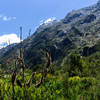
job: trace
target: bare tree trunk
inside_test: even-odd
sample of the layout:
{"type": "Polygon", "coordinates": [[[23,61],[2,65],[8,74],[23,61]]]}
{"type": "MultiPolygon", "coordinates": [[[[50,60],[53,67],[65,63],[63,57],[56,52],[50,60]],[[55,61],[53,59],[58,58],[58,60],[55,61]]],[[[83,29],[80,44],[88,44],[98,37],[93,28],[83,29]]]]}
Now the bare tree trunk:
{"type": "Polygon", "coordinates": [[[26,86],[29,87],[30,87],[30,86],[32,79],[36,73],[37,72],[33,72],[31,77],[28,82],[27,84],[26,82],[26,86]]]}
{"type": "Polygon", "coordinates": [[[36,87],[38,87],[42,84],[44,80],[47,75],[47,74],[50,70],[51,61],[51,57],[50,54],[47,50],[46,55],[47,60],[46,69],[44,69],[43,73],[42,71],[42,76],[38,83],[37,82],[36,87]]]}
{"type": "Polygon", "coordinates": [[[14,85],[16,78],[16,67],[12,74],[12,79],[11,77],[12,84],[13,96],[13,100],[14,100],[15,92],[14,85]]]}
{"type": "Polygon", "coordinates": [[[22,27],[20,27],[20,41],[21,45],[20,50],[20,57],[19,57],[22,69],[22,72],[23,84],[25,88],[25,82],[24,78],[25,66],[23,58],[23,54],[22,45],[22,27]]]}

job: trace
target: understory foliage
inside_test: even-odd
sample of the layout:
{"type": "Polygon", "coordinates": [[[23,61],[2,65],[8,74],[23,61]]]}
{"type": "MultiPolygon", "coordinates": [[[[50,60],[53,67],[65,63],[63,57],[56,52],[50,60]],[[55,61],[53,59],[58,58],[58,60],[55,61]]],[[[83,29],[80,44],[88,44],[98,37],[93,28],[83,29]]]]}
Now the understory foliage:
{"type": "MultiPolygon", "coordinates": [[[[45,78],[42,84],[38,87],[35,86],[35,85],[40,79],[42,75],[41,73],[36,74],[32,79],[30,87],[25,86],[20,87],[17,83],[14,84],[15,92],[13,95],[13,90],[11,82],[11,76],[9,73],[2,75],[1,73],[0,78],[0,100],[99,100],[100,94],[100,76],[99,72],[100,68],[100,60],[99,62],[100,57],[100,53],[96,53],[88,57],[83,57],[78,54],[70,54],[66,60],[63,62],[65,62],[63,66],[56,66],[52,65],[53,69],[53,73],[48,73],[45,78]]],[[[29,70],[25,72],[25,82],[27,82],[31,76],[32,71],[28,69],[29,70]]],[[[21,76],[19,74],[17,77],[20,82],[23,83],[23,80],[21,76]]],[[[2,71],[2,67],[0,70],[0,74],[2,71]]]]}

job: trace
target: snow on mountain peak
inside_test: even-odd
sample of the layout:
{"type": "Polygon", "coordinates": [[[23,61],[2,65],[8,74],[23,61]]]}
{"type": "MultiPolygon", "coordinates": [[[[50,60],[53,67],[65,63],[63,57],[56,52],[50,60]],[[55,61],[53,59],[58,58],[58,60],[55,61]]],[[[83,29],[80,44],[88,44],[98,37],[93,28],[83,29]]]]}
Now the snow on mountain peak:
{"type": "Polygon", "coordinates": [[[47,24],[51,23],[56,20],[56,17],[52,17],[50,18],[46,19],[48,20],[42,20],[40,21],[40,25],[47,24]]]}

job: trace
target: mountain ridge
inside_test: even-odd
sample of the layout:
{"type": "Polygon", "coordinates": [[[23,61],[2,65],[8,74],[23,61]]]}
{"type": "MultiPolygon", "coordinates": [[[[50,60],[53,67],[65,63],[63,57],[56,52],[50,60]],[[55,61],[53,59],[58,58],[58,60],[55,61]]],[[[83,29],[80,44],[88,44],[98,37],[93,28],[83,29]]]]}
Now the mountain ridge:
{"type": "MultiPolygon", "coordinates": [[[[98,3],[88,7],[77,10],[75,10],[67,14],[67,16],[65,16],[65,18],[59,21],[53,21],[55,22],[47,26],[43,25],[42,25],[36,30],[34,34],[23,41],[22,44],[24,58],[26,65],[26,66],[30,66],[30,68],[37,65],[37,64],[41,64],[44,63],[45,59],[45,49],[47,48],[51,48],[51,54],[53,62],[56,63],[56,62],[60,64],[67,55],[72,51],[76,49],[81,49],[82,52],[86,46],[88,47],[92,47],[96,45],[100,38],[100,9],[99,11],[100,4],[99,6],[100,1],[98,1],[98,3]]],[[[1,49],[0,52],[2,54],[0,57],[0,63],[3,64],[12,64],[10,61],[14,62],[12,61],[17,58],[15,57],[18,56],[19,49],[21,46],[20,44],[16,44],[18,45],[12,47],[7,51],[4,54],[1,49]]],[[[94,51],[96,52],[95,49],[94,51]]],[[[91,52],[93,52],[92,50],[91,52]]]]}

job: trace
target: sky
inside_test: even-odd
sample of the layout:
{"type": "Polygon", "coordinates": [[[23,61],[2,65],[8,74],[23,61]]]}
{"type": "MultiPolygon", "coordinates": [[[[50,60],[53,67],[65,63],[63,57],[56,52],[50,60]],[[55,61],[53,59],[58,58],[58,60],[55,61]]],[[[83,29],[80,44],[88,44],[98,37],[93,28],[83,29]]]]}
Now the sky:
{"type": "MultiPolygon", "coordinates": [[[[73,10],[76,10],[81,8],[86,7],[90,5],[94,4],[99,0],[0,0],[0,38],[1,40],[3,36],[3,41],[9,41],[9,39],[13,38],[14,40],[18,42],[19,38],[19,27],[22,26],[23,28],[23,39],[24,39],[28,36],[29,30],[29,29],[33,30],[31,32],[31,35],[41,23],[41,20],[43,23],[43,21],[47,22],[49,18],[49,22],[51,18],[58,20],[59,20],[64,18],[67,14],[69,12],[73,10]],[[5,36],[6,34],[6,38],[5,39],[5,36]],[[11,37],[9,38],[7,38],[7,37],[11,37]],[[13,37],[14,35],[14,38],[13,37]]],[[[1,41],[0,43],[1,45],[1,41]]]]}

